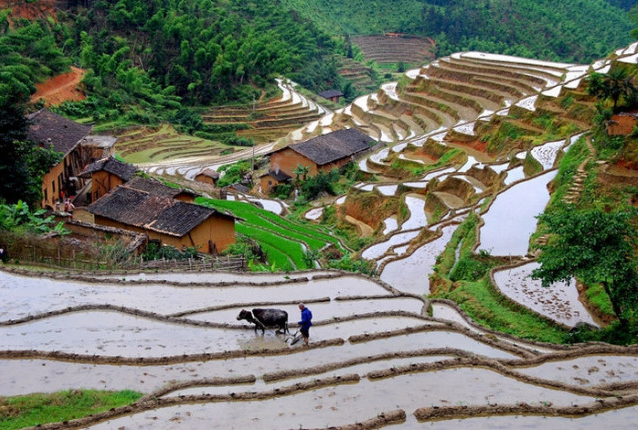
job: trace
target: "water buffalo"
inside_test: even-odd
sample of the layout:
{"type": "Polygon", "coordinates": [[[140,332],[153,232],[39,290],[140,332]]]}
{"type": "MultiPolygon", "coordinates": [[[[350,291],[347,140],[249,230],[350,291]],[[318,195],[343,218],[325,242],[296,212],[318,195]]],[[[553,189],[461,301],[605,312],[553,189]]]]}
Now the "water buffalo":
{"type": "Polygon", "coordinates": [[[268,309],[254,308],[252,311],[242,310],[237,317],[237,320],[245,320],[252,323],[256,326],[254,330],[255,332],[259,327],[264,332],[266,327],[271,327],[278,326],[276,333],[282,332],[283,333],[290,333],[288,327],[288,314],[286,311],[277,309],[268,309]]]}

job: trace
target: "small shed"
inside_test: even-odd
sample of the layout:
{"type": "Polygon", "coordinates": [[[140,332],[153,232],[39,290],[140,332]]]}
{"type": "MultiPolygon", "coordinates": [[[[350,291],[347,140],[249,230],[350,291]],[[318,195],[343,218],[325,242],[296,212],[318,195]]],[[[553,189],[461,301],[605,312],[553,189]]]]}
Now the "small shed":
{"type": "Polygon", "coordinates": [[[148,192],[153,195],[175,199],[187,202],[193,202],[199,195],[191,190],[182,188],[176,188],[168,186],[157,180],[152,178],[147,178],[134,176],[130,181],[126,183],[127,187],[148,192]]]}
{"type": "Polygon", "coordinates": [[[113,189],[127,182],[132,179],[137,169],[134,165],[119,161],[113,157],[109,156],[89,164],[79,175],[78,177],[91,178],[91,200],[95,201],[113,189]]]}
{"type": "Polygon", "coordinates": [[[340,97],[344,96],[342,92],[338,90],[332,90],[327,90],[322,92],[318,94],[319,96],[324,98],[330,100],[335,103],[339,103],[340,97]]]}
{"type": "Polygon", "coordinates": [[[291,176],[282,171],[278,170],[269,170],[267,173],[261,176],[259,181],[260,186],[260,190],[264,193],[268,193],[272,191],[276,186],[280,184],[289,182],[291,180],[291,176]]]}
{"type": "Polygon", "coordinates": [[[195,180],[203,183],[210,184],[217,187],[217,183],[220,177],[220,173],[210,168],[206,168],[201,171],[195,176],[195,180]]]}

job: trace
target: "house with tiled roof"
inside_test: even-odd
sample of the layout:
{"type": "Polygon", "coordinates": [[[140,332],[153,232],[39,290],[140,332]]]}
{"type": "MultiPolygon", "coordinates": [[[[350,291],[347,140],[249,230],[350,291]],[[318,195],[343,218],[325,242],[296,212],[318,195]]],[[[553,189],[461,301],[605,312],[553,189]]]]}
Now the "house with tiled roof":
{"type": "Polygon", "coordinates": [[[65,197],[74,196],[83,185],[81,181],[76,176],[86,164],[91,156],[79,142],[91,132],[92,126],[84,125],[65,118],[46,109],[43,109],[26,116],[30,124],[27,135],[27,139],[44,148],[51,148],[62,155],[61,160],[56,164],[43,176],[42,185],[42,199],[41,204],[42,208],[49,208],[53,209],[57,200],[63,201],[65,197]]]}
{"type": "Polygon", "coordinates": [[[327,90],[317,94],[317,95],[326,99],[330,100],[335,103],[339,103],[339,99],[343,96],[343,92],[339,91],[340,90],[330,89],[332,90],[327,90]]]}
{"type": "Polygon", "coordinates": [[[295,177],[294,171],[299,166],[308,167],[308,176],[314,176],[321,171],[328,172],[335,168],[339,168],[370,151],[378,143],[367,135],[355,129],[346,129],[336,131],[296,144],[277,150],[270,154],[270,172],[279,173],[281,172],[291,177],[295,177]]]}
{"type": "Polygon", "coordinates": [[[210,184],[216,186],[218,181],[220,178],[220,173],[214,170],[209,168],[205,168],[196,175],[194,179],[200,182],[210,184]]]}
{"type": "Polygon", "coordinates": [[[120,161],[111,156],[89,163],[85,168],[78,176],[82,178],[87,178],[91,179],[91,201],[95,201],[113,189],[131,180],[134,176],[137,169],[134,165],[120,161]]]}
{"type": "Polygon", "coordinates": [[[151,194],[158,196],[162,196],[187,202],[193,202],[198,195],[198,194],[191,190],[190,189],[170,187],[155,179],[135,176],[127,183],[128,187],[139,190],[148,192],[151,194]]]}
{"type": "Polygon", "coordinates": [[[260,177],[259,184],[259,191],[263,193],[267,193],[271,192],[274,188],[280,184],[284,184],[290,182],[291,176],[280,170],[276,171],[270,170],[268,172],[260,177]]]}
{"type": "Polygon", "coordinates": [[[128,183],[117,187],[88,206],[88,211],[94,215],[94,224],[109,226],[144,233],[152,240],[158,240],[163,244],[182,249],[186,247],[194,247],[199,251],[205,253],[219,253],[231,244],[235,243],[235,223],[236,217],[228,213],[191,203],[184,202],[170,197],[132,188],[128,183]]]}

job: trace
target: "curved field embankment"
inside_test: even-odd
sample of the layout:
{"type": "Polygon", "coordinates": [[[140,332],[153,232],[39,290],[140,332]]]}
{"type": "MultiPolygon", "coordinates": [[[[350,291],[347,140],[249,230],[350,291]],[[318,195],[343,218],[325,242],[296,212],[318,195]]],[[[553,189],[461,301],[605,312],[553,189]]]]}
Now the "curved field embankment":
{"type": "Polygon", "coordinates": [[[182,273],[112,276],[35,273],[2,271],[0,275],[0,293],[6,300],[0,310],[0,328],[6,348],[0,352],[0,369],[10,371],[4,395],[54,391],[71,388],[132,389],[146,393],[137,403],[90,416],[37,426],[48,429],[89,428],[109,429],[178,427],[191,429],[260,428],[377,428],[398,423],[407,428],[419,428],[421,422],[446,421],[453,417],[471,418],[480,423],[495,416],[512,415],[507,423],[515,429],[521,424],[517,416],[527,414],[527,424],[548,425],[549,418],[577,427],[610,427],[610,417],[592,414],[612,412],[629,428],[637,427],[637,347],[618,347],[599,343],[562,346],[525,341],[481,328],[463,318],[454,321],[431,317],[425,312],[435,306],[456,308],[446,302],[426,301],[369,278],[338,272],[265,275],[182,273]],[[275,307],[287,310],[292,331],[297,320],[297,302],[303,300],[315,314],[309,346],[289,344],[291,336],[253,330],[253,326],[236,320],[238,308],[275,307]]]}

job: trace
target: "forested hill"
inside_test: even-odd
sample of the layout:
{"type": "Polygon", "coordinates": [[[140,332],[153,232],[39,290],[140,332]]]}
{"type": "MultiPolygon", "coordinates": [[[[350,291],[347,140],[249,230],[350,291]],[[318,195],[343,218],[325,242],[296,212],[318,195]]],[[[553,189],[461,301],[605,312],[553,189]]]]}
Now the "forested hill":
{"type": "Polygon", "coordinates": [[[439,47],[438,56],[446,55],[456,51],[475,50],[523,56],[549,60],[587,63],[607,55],[613,50],[633,41],[629,33],[634,24],[629,17],[629,9],[635,6],[636,10],[630,14],[637,18],[637,2],[628,0],[349,0],[281,0],[283,4],[295,10],[301,15],[311,19],[321,28],[333,34],[347,34],[356,35],[395,32],[427,36],[436,40],[439,47]]]}
{"type": "Polygon", "coordinates": [[[173,86],[177,94],[187,102],[205,104],[225,101],[238,97],[242,86],[248,84],[261,84],[277,75],[287,74],[300,69],[328,51],[331,45],[329,37],[318,31],[315,26],[279,6],[277,0],[200,0],[184,1],[162,0],[120,0],[116,1],[98,0],[91,3],[90,9],[80,9],[73,27],[83,66],[98,70],[111,65],[112,60],[103,63],[103,56],[117,54],[117,59],[130,59],[134,65],[147,72],[160,83],[173,86]]]}

